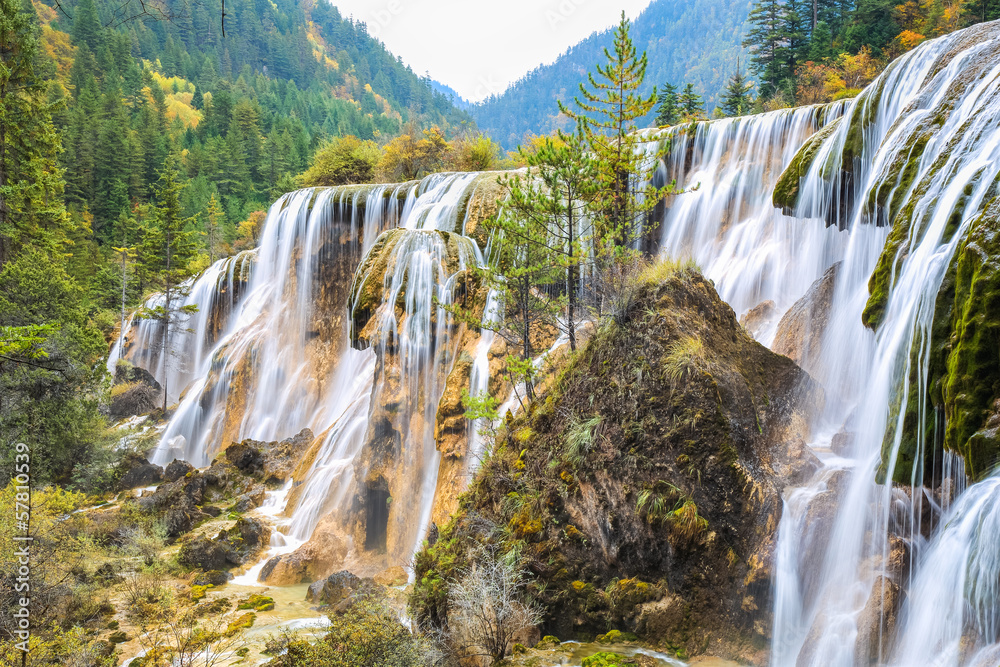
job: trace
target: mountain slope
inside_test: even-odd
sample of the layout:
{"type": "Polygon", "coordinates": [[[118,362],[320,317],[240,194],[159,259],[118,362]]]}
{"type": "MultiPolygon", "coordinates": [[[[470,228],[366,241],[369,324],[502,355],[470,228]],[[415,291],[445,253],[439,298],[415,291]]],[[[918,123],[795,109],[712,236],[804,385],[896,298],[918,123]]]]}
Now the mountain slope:
{"type": "MultiPolygon", "coordinates": [[[[706,109],[711,110],[742,49],[743,26],[751,4],[750,0],[700,0],[696,3],[684,3],[671,0],[656,0],[634,21],[631,34],[637,49],[646,51],[649,59],[646,83],[647,90],[668,81],[676,85],[690,81],[698,93],[705,97],[706,109]]],[[[471,112],[479,127],[507,148],[515,147],[527,133],[547,133],[556,126],[558,113],[556,100],[571,101],[588,72],[604,58],[602,50],[612,44],[611,28],[603,32],[595,33],[569,50],[553,63],[537,68],[515,83],[503,93],[472,107],[471,112]]]]}

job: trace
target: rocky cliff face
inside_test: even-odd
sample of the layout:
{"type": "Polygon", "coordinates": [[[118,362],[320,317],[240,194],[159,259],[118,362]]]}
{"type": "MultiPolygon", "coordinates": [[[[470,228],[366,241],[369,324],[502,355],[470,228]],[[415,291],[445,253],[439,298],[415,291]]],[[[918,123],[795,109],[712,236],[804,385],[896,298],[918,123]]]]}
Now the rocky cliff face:
{"type": "Polygon", "coordinates": [[[821,399],[817,386],[790,360],[771,352],[750,338],[707,280],[693,270],[661,266],[650,271],[625,324],[606,324],[575,357],[569,360],[550,389],[530,406],[528,414],[507,422],[451,520],[417,558],[417,584],[412,600],[415,615],[425,623],[447,625],[449,580],[474,557],[481,544],[493,544],[523,562],[535,579],[531,593],[546,606],[543,634],[586,638],[613,628],[634,633],[677,652],[754,657],[766,644],[774,531],[781,511],[780,490],[812,473],[814,463],[804,447],[806,431],[798,408],[821,399]]]}

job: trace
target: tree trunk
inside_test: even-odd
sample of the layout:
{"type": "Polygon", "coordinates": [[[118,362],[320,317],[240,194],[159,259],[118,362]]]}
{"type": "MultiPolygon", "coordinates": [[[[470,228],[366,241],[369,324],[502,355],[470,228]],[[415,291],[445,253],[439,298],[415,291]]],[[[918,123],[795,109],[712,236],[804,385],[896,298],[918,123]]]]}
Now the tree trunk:
{"type": "Polygon", "coordinates": [[[569,341],[571,351],[576,351],[575,318],[575,309],[577,294],[578,270],[574,245],[575,236],[572,195],[568,199],[567,217],[569,264],[567,282],[567,325],[569,341]]]}

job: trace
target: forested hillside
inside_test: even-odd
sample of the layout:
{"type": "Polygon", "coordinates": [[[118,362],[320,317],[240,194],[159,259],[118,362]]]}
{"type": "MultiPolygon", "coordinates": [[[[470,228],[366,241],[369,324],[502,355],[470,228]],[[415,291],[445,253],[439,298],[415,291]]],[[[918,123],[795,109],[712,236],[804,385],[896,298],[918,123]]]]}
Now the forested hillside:
{"type": "MultiPolygon", "coordinates": [[[[683,3],[670,0],[656,0],[633,21],[632,36],[638,49],[647,53],[649,64],[644,92],[668,82],[679,86],[684,82],[692,82],[696,93],[703,96],[708,111],[714,107],[729,76],[733,73],[741,48],[745,23],[751,4],[750,0],[706,0],[696,3],[683,3]]],[[[593,35],[570,49],[554,63],[536,68],[505,91],[472,108],[472,113],[480,129],[507,148],[512,148],[522,141],[526,133],[546,134],[558,125],[557,100],[571,102],[591,65],[603,57],[602,50],[612,44],[613,32],[611,28],[593,35]]],[[[652,123],[654,114],[650,114],[646,124],[652,123]]]]}
{"type": "Polygon", "coordinates": [[[221,1],[189,3],[172,0],[165,7],[170,19],[122,21],[114,3],[77,0],[60,4],[66,13],[38,4],[47,51],[54,57],[56,85],[50,86],[50,96],[67,98],[55,121],[64,138],[68,205],[77,210],[89,209],[98,241],[110,240],[114,220],[131,205],[145,200],[168,153],[182,152],[182,175],[192,181],[184,196],[184,211],[189,217],[205,209],[213,192],[219,196],[228,223],[235,223],[263,207],[291,186],[281,178],[304,170],[313,151],[325,137],[352,134],[364,139],[394,135],[410,120],[447,127],[465,120],[451,104],[368,35],[363,24],[345,20],[331,3],[285,0],[274,3],[242,1],[226,3],[226,35],[221,34],[221,1]]]}

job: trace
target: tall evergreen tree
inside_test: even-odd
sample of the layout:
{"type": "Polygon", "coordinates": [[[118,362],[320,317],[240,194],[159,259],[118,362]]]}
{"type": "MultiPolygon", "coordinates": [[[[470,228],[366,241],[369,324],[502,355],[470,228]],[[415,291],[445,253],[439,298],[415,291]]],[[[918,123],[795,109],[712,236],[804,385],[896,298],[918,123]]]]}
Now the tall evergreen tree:
{"type": "Polygon", "coordinates": [[[962,16],[966,25],[970,25],[981,22],[985,22],[1000,19],[1000,0],[965,0],[962,5],[962,16]]]}
{"type": "Polygon", "coordinates": [[[647,60],[645,53],[639,56],[629,34],[630,24],[623,11],[620,22],[615,31],[613,50],[605,49],[606,63],[596,65],[597,75],[588,72],[588,84],[580,84],[581,97],[574,98],[579,111],[573,111],[559,101],[560,110],[572,119],[580,121],[583,133],[596,159],[598,188],[595,194],[595,205],[601,219],[596,235],[599,243],[611,248],[630,248],[640,235],[648,213],[660,198],[661,193],[647,184],[651,175],[643,172],[643,158],[637,148],[639,137],[635,134],[637,120],[647,115],[656,104],[655,92],[647,96],[638,93],[645,79],[647,60]]]}
{"type": "MultiPolygon", "coordinates": [[[[183,281],[189,276],[188,265],[196,254],[195,232],[189,228],[191,220],[183,216],[180,200],[180,195],[184,186],[180,181],[174,158],[170,157],[165,164],[156,187],[156,208],[147,224],[139,250],[138,258],[144,271],[160,289],[164,295],[160,305],[143,310],[142,317],[161,321],[160,359],[165,372],[174,353],[170,346],[171,329],[179,312],[192,313],[196,307],[178,307],[176,301],[184,295],[183,281]]],[[[167,406],[168,387],[167,381],[170,374],[163,372],[164,411],[167,406]]]]}
{"type": "Polygon", "coordinates": [[[738,59],[736,70],[730,77],[724,91],[720,107],[726,116],[741,116],[750,112],[753,102],[751,91],[753,85],[743,73],[740,61],[738,59]]]}
{"type": "Polygon", "coordinates": [[[783,32],[785,43],[783,47],[783,57],[782,88],[786,90],[791,101],[795,99],[795,78],[798,68],[808,58],[810,31],[809,27],[808,8],[804,0],[786,0],[783,17],[784,21],[783,32]]]}
{"type": "Polygon", "coordinates": [[[102,43],[102,28],[94,0],[80,0],[75,9],[71,36],[74,44],[78,46],[86,46],[91,52],[96,54],[102,43]]]}
{"type": "Polygon", "coordinates": [[[66,241],[70,223],[62,202],[63,172],[58,166],[57,157],[61,149],[60,139],[53,124],[43,85],[35,73],[40,51],[37,26],[30,3],[24,9],[18,0],[0,0],[0,268],[27,242],[52,252],[61,251],[66,241]]]}
{"type": "Polygon", "coordinates": [[[819,62],[834,56],[833,45],[833,37],[829,26],[826,21],[821,20],[816,24],[816,28],[811,35],[807,59],[814,62],[819,62]]]}
{"type": "Polygon", "coordinates": [[[214,194],[212,194],[208,205],[205,212],[205,225],[206,243],[209,254],[209,260],[211,264],[214,264],[216,257],[216,252],[221,239],[222,226],[225,218],[224,213],[214,194]]]}
{"type": "Polygon", "coordinates": [[[742,45],[750,49],[752,54],[750,70],[761,82],[760,93],[763,98],[770,98],[779,88],[783,77],[782,54],[786,38],[785,34],[784,9],[781,0],[760,0],[753,5],[747,20],[750,27],[742,45]]]}
{"type": "Polygon", "coordinates": [[[598,168],[588,150],[582,122],[578,121],[577,131],[573,133],[558,132],[558,140],[546,139],[534,153],[519,152],[530,170],[527,177],[512,176],[502,181],[509,194],[504,205],[519,219],[519,228],[511,233],[521,233],[521,227],[528,226],[538,230],[524,239],[541,238],[551,253],[539,255],[553,262],[553,268],[563,273],[565,280],[565,303],[563,328],[568,336],[571,350],[576,351],[576,328],[580,320],[581,268],[588,258],[587,249],[592,240],[593,229],[589,214],[589,203],[596,193],[595,176],[598,168]]]}
{"type": "Polygon", "coordinates": [[[865,46],[871,47],[875,53],[879,53],[901,31],[895,20],[895,0],[859,0],[851,21],[845,31],[844,46],[855,53],[865,46]]]}
{"type": "Polygon", "coordinates": [[[680,107],[684,116],[689,119],[697,119],[704,115],[703,98],[695,92],[694,87],[692,83],[686,83],[679,98],[680,107]]]}
{"type": "Polygon", "coordinates": [[[669,83],[665,83],[659,93],[658,100],[656,123],[659,127],[675,125],[681,119],[681,113],[677,87],[669,83]]]}

